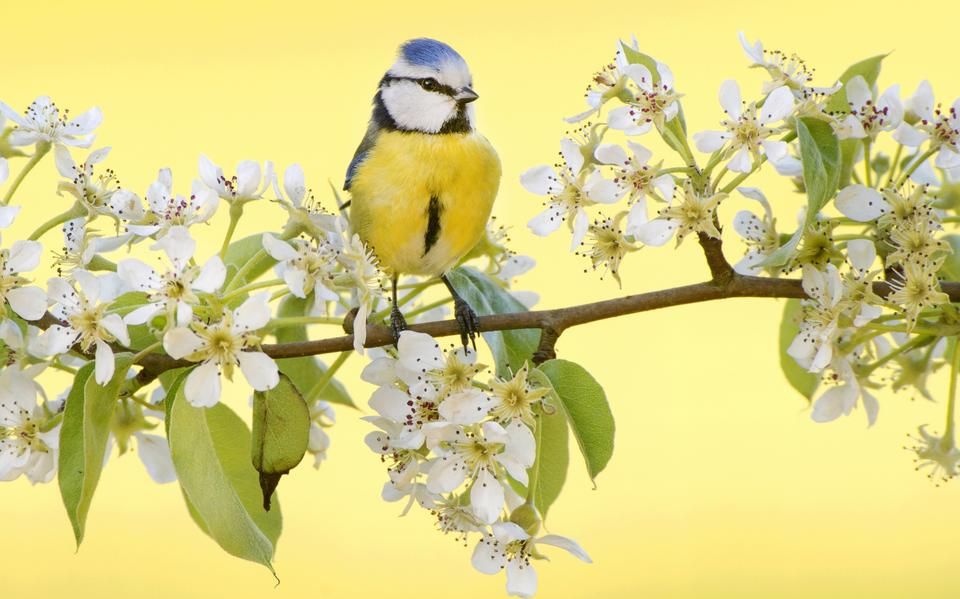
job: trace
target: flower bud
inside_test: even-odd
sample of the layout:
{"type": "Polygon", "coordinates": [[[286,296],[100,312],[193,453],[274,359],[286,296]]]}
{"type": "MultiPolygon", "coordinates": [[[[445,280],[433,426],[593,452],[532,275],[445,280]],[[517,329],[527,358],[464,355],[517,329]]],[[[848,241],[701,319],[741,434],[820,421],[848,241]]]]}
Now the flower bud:
{"type": "Polygon", "coordinates": [[[510,521],[518,525],[532,537],[538,533],[542,522],[542,519],[537,509],[531,504],[525,503],[514,510],[511,514],[510,521]]]}

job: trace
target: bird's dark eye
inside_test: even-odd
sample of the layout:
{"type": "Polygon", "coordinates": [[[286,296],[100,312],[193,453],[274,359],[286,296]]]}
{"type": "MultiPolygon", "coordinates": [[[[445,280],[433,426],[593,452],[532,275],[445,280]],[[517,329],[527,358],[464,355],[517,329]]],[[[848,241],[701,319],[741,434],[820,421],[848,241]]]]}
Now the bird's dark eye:
{"type": "Polygon", "coordinates": [[[435,79],[431,78],[427,78],[423,79],[419,79],[419,83],[422,88],[427,91],[435,91],[439,89],[440,85],[435,79]]]}

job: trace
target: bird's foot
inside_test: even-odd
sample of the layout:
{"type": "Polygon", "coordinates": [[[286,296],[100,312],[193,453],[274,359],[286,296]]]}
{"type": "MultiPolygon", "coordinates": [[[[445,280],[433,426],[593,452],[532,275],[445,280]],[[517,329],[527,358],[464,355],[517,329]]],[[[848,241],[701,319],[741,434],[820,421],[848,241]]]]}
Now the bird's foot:
{"type": "Polygon", "coordinates": [[[461,341],[465,349],[468,347],[468,339],[473,348],[476,352],[476,338],[480,332],[479,327],[479,319],[476,313],[466,301],[456,296],[454,303],[454,311],[456,320],[459,326],[461,341]]]}
{"type": "Polygon", "coordinates": [[[400,310],[399,307],[394,304],[391,310],[390,318],[391,322],[391,327],[395,344],[398,346],[400,335],[403,331],[407,330],[408,326],[405,319],[400,310]]]}

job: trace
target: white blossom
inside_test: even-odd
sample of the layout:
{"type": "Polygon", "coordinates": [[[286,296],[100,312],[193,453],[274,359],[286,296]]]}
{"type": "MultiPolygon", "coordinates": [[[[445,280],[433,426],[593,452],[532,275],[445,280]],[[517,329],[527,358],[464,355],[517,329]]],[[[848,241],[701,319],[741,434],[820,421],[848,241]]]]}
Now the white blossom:
{"type": "Polygon", "coordinates": [[[641,135],[650,131],[655,126],[659,129],[678,115],[680,106],[678,100],[679,96],[673,88],[674,80],[672,72],[666,64],[656,62],[657,73],[655,77],[646,66],[638,64],[630,65],[626,73],[635,87],[628,90],[634,95],[627,105],[611,110],[608,119],[608,124],[611,129],[620,130],[629,135],[641,135]]]}
{"type": "Polygon", "coordinates": [[[193,319],[193,307],[201,302],[196,292],[213,294],[223,285],[226,275],[226,267],[218,255],[211,256],[202,267],[191,264],[196,244],[184,226],[175,226],[154,246],[164,249],[171,266],[161,274],[152,267],[140,260],[132,258],[120,261],[117,266],[117,273],[130,290],[147,293],[148,303],[128,313],[124,318],[125,322],[132,325],[144,324],[156,315],[166,313],[168,326],[187,327],[193,319]]]}
{"type": "Polygon", "coordinates": [[[191,371],[184,384],[184,396],[194,407],[211,407],[219,403],[221,392],[221,375],[232,381],[234,368],[238,366],[249,384],[257,391],[264,391],[275,387],[279,382],[279,369],[273,359],[258,349],[260,339],[254,333],[267,325],[271,317],[271,310],[267,302],[270,294],[259,294],[250,297],[234,310],[225,310],[218,322],[207,324],[195,320],[187,327],[173,328],[164,335],[163,342],[164,348],[170,356],[176,359],[184,359],[201,363],[191,371]]]}
{"type": "Polygon", "coordinates": [[[288,242],[278,239],[269,233],[264,233],[262,237],[263,246],[267,253],[277,261],[275,269],[277,276],[285,281],[291,293],[295,296],[302,299],[310,297],[309,315],[316,316],[323,313],[325,302],[340,300],[339,294],[333,291],[338,252],[324,240],[313,240],[295,239],[288,242]]]}
{"type": "Polygon", "coordinates": [[[605,179],[598,170],[583,169],[586,163],[580,145],[570,138],[564,138],[561,142],[561,155],[564,163],[554,168],[544,165],[532,168],[521,175],[520,183],[530,192],[548,197],[545,210],[529,221],[528,226],[533,233],[540,236],[546,236],[555,231],[566,221],[570,226],[573,233],[571,251],[580,246],[590,221],[584,208],[594,204],[612,204],[622,197],[625,190],[612,181],[605,179]]]}
{"type": "Polygon", "coordinates": [[[727,168],[733,172],[748,173],[763,153],[772,164],[788,156],[788,146],[785,141],[768,139],[781,129],[777,125],[792,113],[794,106],[794,96],[786,86],[777,87],[770,92],[761,106],[754,103],[743,106],[739,85],[734,80],[727,80],[721,86],[719,94],[720,103],[728,118],[721,122],[725,131],[705,131],[694,134],[693,139],[699,151],[708,153],[723,150],[728,159],[727,168]]]}
{"type": "Polygon", "coordinates": [[[229,202],[243,202],[258,199],[273,185],[274,177],[272,162],[267,161],[263,170],[258,162],[249,160],[240,161],[236,168],[236,174],[228,177],[224,173],[222,168],[202,154],[199,160],[199,168],[200,178],[204,184],[215,192],[217,196],[229,202]]]}
{"type": "MultiPolygon", "coordinates": [[[[8,306],[15,313],[26,320],[37,320],[42,317],[46,310],[46,294],[43,289],[29,284],[29,280],[21,275],[38,267],[43,249],[38,241],[17,240],[8,248],[0,248],[0,321],[6,316],[8,306]]],[[[12,223],[16,211],[8,211],[9,220],[6,226],[12,223]]]]}
{"type": "Polygon", "coordinates": [[[472,558],[472,563],[475,569],[482,573],[490,575],[505,571],[507,579],[506,590],[509,595],[526,598],[533,597],[537,590],[538,582],[531,560],[540,557],[539,545],[548,545],[561,548],[585,563],[593,563],[585,551],[574,540],[558,535],[550,534],[534,538],[518,525],[512,522],[498,522],[492,526],[492,531],[481,538],[475,547],[472,558]]]}
{"type": "Polygon", "coordinates": [[[0,369],[0,480],[11,481],[24,474],[32,483],[49,482],[56,473],[60,425],[48,426],[49,416],[37,402],[38,386],[34,379],[44,365],[33,366],[23,369],[15,365],[0,369]]]}
{"type": "Polygon", "coordinates": [[[61,278],[53,278],[48,281],[48,300],[56,305],[50,311],[64,324],[56,324],[47,329],[43,336],[44,349],[48,355],[57,355],[65,353],[76,343],[82,351],[87,352],[95,348],[95,381],[104,386],[113,376],[115,368],[114,354],[110,345],[113,341],[129,347],[130,341],[126,325],[120,315],[106,313],[107,306],[117,295],[120,289],[107,277],[98,277],[87,271],[77,269],[72,274],[72,282],[61,278]]]}
{"type": "Polygon", "coordinates": [[[196,224],[208,222],[214,215],[218,206],[217,194],[198,180],[193,181],[190,196],[173,194],[172,172],[166,168],[159,171],[157,180],[149,186],[146,196],[148,210],[142,222],[127,225],[128,231],[142,237],[153,236],[161,236],[172,227],[177,226],[189,227],[196,224]]]}
{"type": "Polygon", "coordinates": [[[24,146],[44,142],[59,145],[82,147],[89,147],[94,139],[93,132],[102,120],[102,114],[99,108],[93,108],[68,121],[66,115],[62,115],[54,102],[48,96],[39,96],[28,107],[23,115],[0,101],[0,111],[6,117],[12,120],[17,126],[7,139],[11,146],[24,146]]]}

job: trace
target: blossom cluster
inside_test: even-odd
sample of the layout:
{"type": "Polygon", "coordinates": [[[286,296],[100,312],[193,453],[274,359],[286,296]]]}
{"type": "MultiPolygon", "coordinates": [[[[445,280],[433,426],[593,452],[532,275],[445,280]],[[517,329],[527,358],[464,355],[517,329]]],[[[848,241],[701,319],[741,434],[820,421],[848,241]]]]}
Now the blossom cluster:
{"type": "MultiPolygon", "coordinates": [[[[76,374],[86,363],[94,364],[93,381],[102,387],[116,378],[126,382],[110,433],[122,453],[135,438],[150,475],[160,482],[175,480],[165,437],[148,432],[162,424],[164,385],[140,388],[137,377],[143,370],[142,361],[158,353],[193,364],[182,387],[186,401],[201,409],[219,404],[225,383],[239,371],[254,392],[276,387],[283,368],[263,350],[263,340],[283,326],[338,325],[351,317],[356,351],[363,353],[367,324],[386,304],[377,256],[350,230],[349,213],[325,211],[308,186],[303,169],[295,163],[278,173],[271,162],[241,161],[231,173],[202,155],[195,178],[181,188],[169,168],[162,168],[142,194],[121,185],[115,171],[107,167],[111,147],[92,148],[102,115],[96,107],[72,119],[49,98],[42,95],[22,113],[1,102],[0,186],[10,178],[9,160],[33,152],[19,176],[8,184],[0,209],[0,231],[15,226],[23,207],[10,203],[23,179],[46,154],[52,154],[60,178],[55,189],[69,207],[40,226],[27,239],[0,246],[0,326],[4,365],[0,373],[0,479],[11,480],[23,475],[35,482],[48,482],[55,474],[65,394],[58,401],[48,400],[40,376],[52,369],[76,374]],[[280,207],[283,217],[276,229],[256,234],[246,248],[232,237],[247,205],[253,201],[280,207]],[[219,253],[200,253],[196,231],[227,211],[229,224],[219,253]],[[48,242],[56,276],[41,284],[30,275],[43,263],[45,238],[59,231],[63,242],[48,242]],[[296,316],[279,316],[278,307],[287,298],[302,300],[304,307],[296,316]],[[128,372],[116,372],[116,353],[135,353],[135,363],[128,372]]],[[[492,228],[480,257],[489,260],[485,269],[505,286],[532,267],[533,260],[506,249],[504,228],[492,228]]],[[[314,389],[308,400],[312,419],[309,449],[318,465],[325,459],[335,412],[322,389],[314,389]]],[[[411,322],[442,317],[445,305],[411,314],[411,322]]],[[[410,278],[403,283],[416,289],[409,299],[418,300],[424,281],[410,278]]],[[[518,294],[518,298],[534,303],[537,297],[518,294]]]]}
{"type": "Polygon", "coordinates": [[[443,351],[438,342],[428,335],[405,330],[401,335],[395,352],[374,358],[364,369],[362,379],[377,386],[368,403],[377,415],[365,418],[378,429],[367,434],[366,443],[387,464],[387,478],[381,496],[387,501],[407,501],[404,514],[415,504],[436,516],[438,529],[466,540],[474,533],[478,536],[471,561],[476,569],[486,575],[506,571],[508,594],[530,598],[537,590],[537,577],[531,561],[541,557],[536,545],[554,545],[589,563],[589,557],[575,541],[556,535],[534,536],[541,527],[528,474],[537,459],[538,449],[534,433],[548,400],[548,390],[530,383],[526,365],[508,378],[493,378],[484,384],[479,378],[487,367],[477,361],[477,352],[465,347],[443,351]],[[526,499],[518,491],[526,490],[526,499]]]}
{"type": "MultiPolygon", "coordinates": [[[[594,76],[585,96],[589,109],[566,120],[579,126],[560,141],[560,162],[527,170],[520,179],[527,191],[546,197],[545,208],[527,223],[532,232],[545,237],[565,225],[571,232],[571,250],[589,259],[592,269],[607,272],[620,283],[623,260],[641,248],[663,246],[674,238],[678,246],[692,233],[701,239],[723,239],[721,207],[747,199],[759,207],[733,211],[732,228],[747,251],[732,267],[739,276],[780,277],[799,272],[805,296],[797,315],[789,314],[787,325],[798,329],[785,357],[814,378],[812,387],[801,391],[813,401],[812,420],[831,421],[862,406],[871,425],[878,419],[878,389],[908,389],[930,399],[928,376],[945,362],[944,347],[956,317],[940,281],[960,275],[945,222],[957,222],[954,186],[960,179],[960,98],[947,107],[936,102],[931,84],[925,80],[906,98],[897,84],[878,91],[877,80],[883,55],[857,63],[838,79],[814,85],[814,70],[795,54],[769,49],[740,33],[739,40],[750,67],[764,71],[767,78],[751,92],[731,78],[719,84],[718,100],[723,114],[717,128],[691,134],[689,145],[681,96],[671,68],[640,51],[637,41],[618,44],[614,60],[594,76]],[[833,185],[822,199],[809,201],[798,217],[777,220],[776,213],[788,209],[782,191],[774,197],[746,181],[763,169],[787,179],[791,190],[816,194],[813,184],[833,185]],[[834,152],[834,171],[811,157],[810,127],[820,130],[818,141],[834,152]],[[612,144],[614,133],[624,141],[612,144]]],[[[960,454],[953,441],[953,398],[949,398],[946,433],[940,438],[921,428],[915,449],[921,466],[932,466],[935,478],[956,476],[960,454]]]]}

